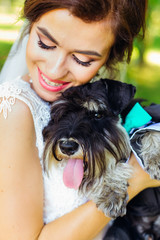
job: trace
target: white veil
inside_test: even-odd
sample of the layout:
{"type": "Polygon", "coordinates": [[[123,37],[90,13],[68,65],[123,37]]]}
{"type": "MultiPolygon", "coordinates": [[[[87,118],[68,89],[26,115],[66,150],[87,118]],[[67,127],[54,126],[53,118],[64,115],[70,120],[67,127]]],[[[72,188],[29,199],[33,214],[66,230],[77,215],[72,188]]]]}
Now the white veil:
{"type": "Polygon", "coordinates": [[[19,33],[19,35],[17,39],[14,43],[6,60],[0,73],[0,83],[11,80],[14,80],[16,77],[25,75],[28,71],[26,61],[26,49],[28,38],[28,34],[23,37],[21,41],[20,38],[23,31],[26,26],[26,23],[24,23],[19,33]]]}

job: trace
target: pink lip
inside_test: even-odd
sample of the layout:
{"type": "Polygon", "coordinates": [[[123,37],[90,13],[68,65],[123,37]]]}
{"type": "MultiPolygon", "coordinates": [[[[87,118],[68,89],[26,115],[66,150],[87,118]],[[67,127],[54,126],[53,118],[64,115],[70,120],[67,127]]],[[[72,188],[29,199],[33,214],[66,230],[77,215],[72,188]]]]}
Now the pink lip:
{"type": "Polygon", "coordinates": [[[53,80],[49,78],[43,73],[41,72],[39,68],[38,67],[38,71],[39,81],[42,87],[48,91],[56,92],[60,92],[61,91],[69,85],[70,83],[58,80],[53,80]],[[44,80],[41,75],[41,73],[50,81],[55,83],[62,84],[61,86],[52,86],[47,84],[44,80]]]}

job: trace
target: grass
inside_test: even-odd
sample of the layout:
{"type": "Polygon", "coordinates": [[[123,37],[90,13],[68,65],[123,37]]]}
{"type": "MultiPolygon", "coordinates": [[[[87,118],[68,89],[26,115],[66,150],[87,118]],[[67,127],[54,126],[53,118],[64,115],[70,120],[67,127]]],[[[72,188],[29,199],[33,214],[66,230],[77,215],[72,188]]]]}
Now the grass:
{"type": "MultiPolygon", "coordinates": [[[[7,57],[13,43],[13,41],[11,40],[4,40],[0,39],[0,71],[7,57]]],[[[1,35],[2,34],[6,32],[11,33],[16,31],[18,32],[20,28],[21,25],[19,24],[20,25],[15,24],[16,22],[12,23],[6,23],[2,24],[1,22],[0,26],[0,30],[2,31],[1,35]]],[[[3,38],[3,35],[2,36],[3,38]]]]}
{"type": "Polygon", "coordinates": [[[0,28],[1,30],[5,30],[8,31],[6,30],[10,31],[15,30],[19,30],[20,27],[17,25],[16,26],[13,22],[13,24],[7,24],[3,25],[5,24],[0,24],[0,28]]]}
{"type": "Polygon", "coordinates": [[[130,65],[127,71],[126,82],[131,83],[136,86],[137,89],[136,96],[147,100],[148,104],[152,103],[153,102],[159,104],[160,104],[160,71],[159,66],[152,65],[147,64],[143,64],[143,65],[130,65]]]}

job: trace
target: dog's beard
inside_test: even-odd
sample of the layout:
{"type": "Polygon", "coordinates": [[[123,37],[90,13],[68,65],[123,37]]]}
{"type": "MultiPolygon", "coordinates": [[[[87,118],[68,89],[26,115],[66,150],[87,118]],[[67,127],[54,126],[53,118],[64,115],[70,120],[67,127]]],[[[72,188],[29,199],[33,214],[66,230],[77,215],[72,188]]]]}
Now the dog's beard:
{"type": "Polygon", "coordinates": [[[90,189],[95,182],[95,180],[99,179],[105,174],[107,169],[108,172],[115,167],[116,163],[120,161],[125,162],[130,154],[130,149],[128,135],[118,120],[118,122],[109,131],[105,128],[102,133],[95,132],[91,138],[91,135],[81,136],[82,131],[82,127],[78,126],[79,132],[78,130],[74,131],[74,135],[67,138],[62,135],[67,131],[63,128],[67,124],[59,124],[58,126],[55,124],[52,125],[52,131],[50,128],[46,128],[45,133],[48,137],[46,143],[44,153],[45,165],[45,169],[49,169],[53,162],[58,165],[58,161],[67,161],[71,158],[77,158],[83,160],[84,174],[83,179],[81,183],[80,188],[82,191],[84,184],[86,189],[90,189]],[[60,141],[62,141],[68,139],[74,141],[78,144],[78,149],[74,154],[70,155],[64,154],[61,150],[59,145],[60,141]]]}

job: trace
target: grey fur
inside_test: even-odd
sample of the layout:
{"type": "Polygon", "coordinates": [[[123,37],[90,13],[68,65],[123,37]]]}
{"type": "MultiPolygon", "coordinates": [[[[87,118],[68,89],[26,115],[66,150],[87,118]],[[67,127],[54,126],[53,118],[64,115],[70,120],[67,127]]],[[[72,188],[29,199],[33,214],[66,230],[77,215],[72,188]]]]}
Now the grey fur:
{"type": "Polygon", "coordinates": [[[151,130],[142,135],[141,137],[140,150],[140,156],[142,159],[144,163],[145,169],[149,174],[151,177],[151,178],[160,180],[160,133],[159,131],[151,130]]]}
{"type": "Polygon", "coordinates": [[[94,201],[99,209],[103,211],[106,216],[111,216],[109,217],[115,218],[118,216],[122,216],[126,214],[126,207],[128,198],[127,189],[128,185],[127,183],[132,174],[132,169],[129,165],[125,163],[121,163],[113,164],[115,160],[111,158],[112,164],[110,164],[110,169],[107,169],[106,174],[105,174],[99,179],[95,179],[94,183],[90,189],[87,185],[87,183],[85,184],[84,185],[82,190],[85,196],[94,201]]]}

